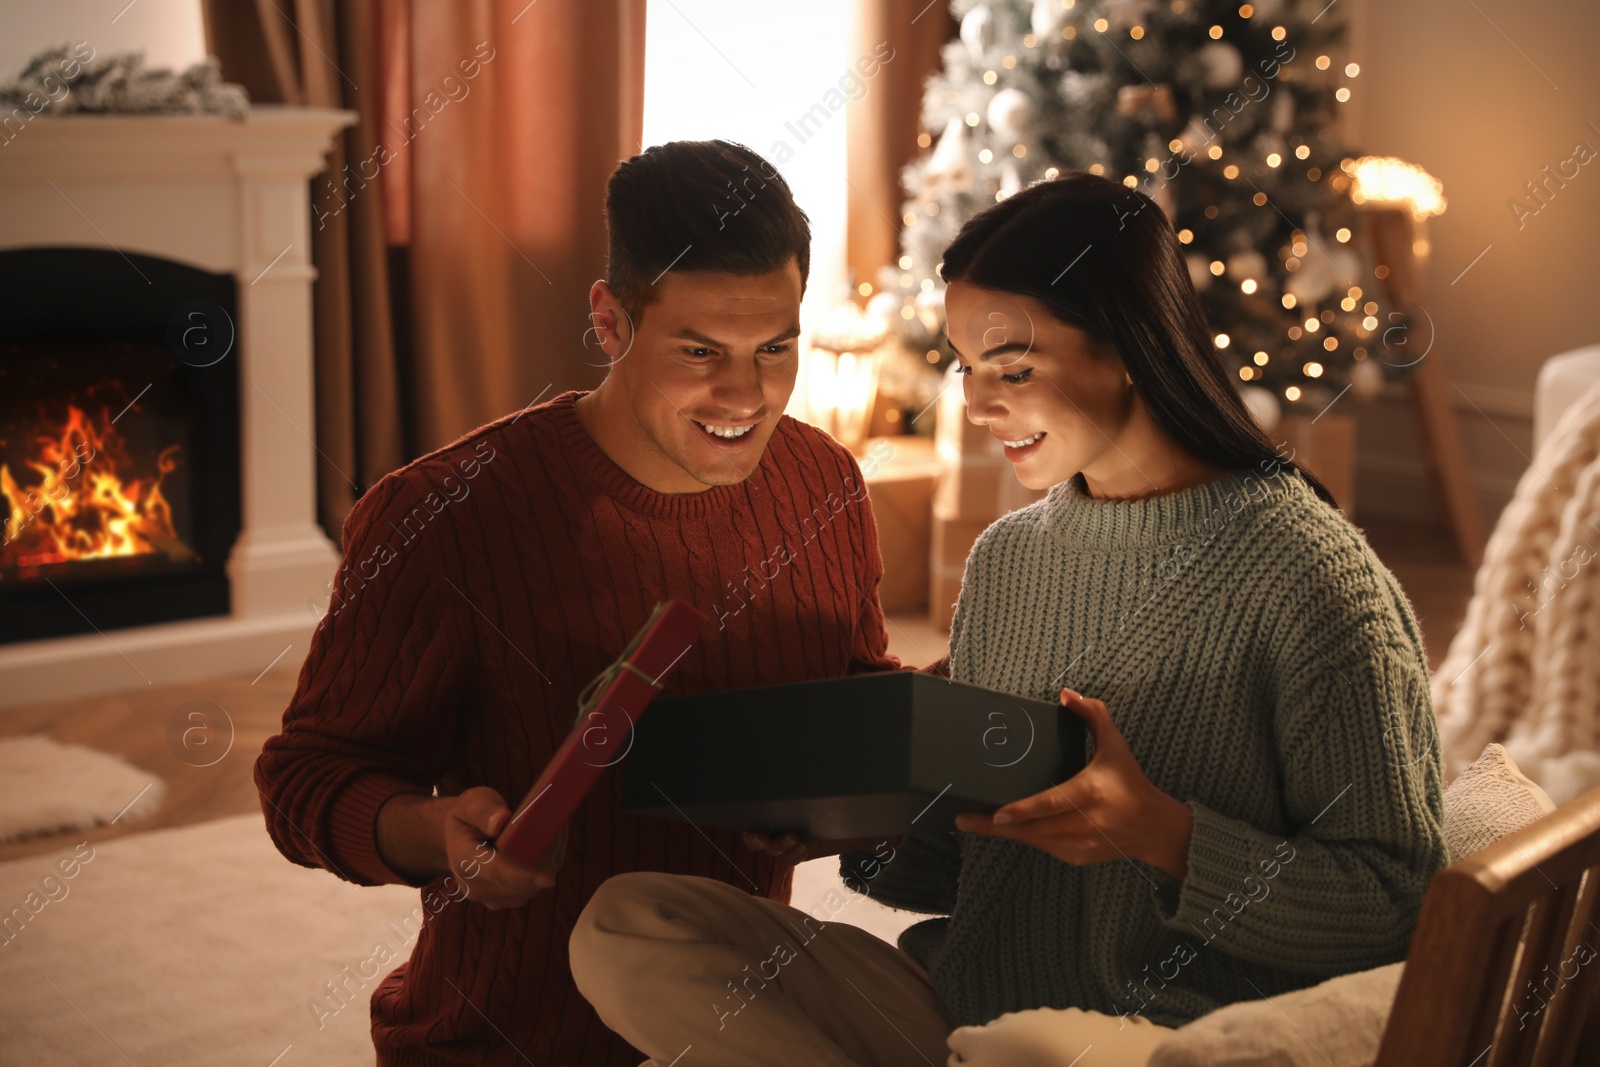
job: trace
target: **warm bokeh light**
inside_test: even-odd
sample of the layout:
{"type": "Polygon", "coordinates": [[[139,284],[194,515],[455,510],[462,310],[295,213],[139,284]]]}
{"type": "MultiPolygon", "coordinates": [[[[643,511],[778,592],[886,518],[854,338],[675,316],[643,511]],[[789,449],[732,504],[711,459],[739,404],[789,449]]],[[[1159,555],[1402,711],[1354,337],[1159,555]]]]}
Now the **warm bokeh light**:
{"type": "Polygon", "coordinates": [[[1374,203],[1408,206],[1415,218],[1420,219],[1443,214],[1448,204],[1442,192],[1442,183],[1419,166],[1394,157],[1363,156],[1358,159],[1346,161],[1340,165],[1354,180],[1351,194],[1355,204],[1374,203]]]}

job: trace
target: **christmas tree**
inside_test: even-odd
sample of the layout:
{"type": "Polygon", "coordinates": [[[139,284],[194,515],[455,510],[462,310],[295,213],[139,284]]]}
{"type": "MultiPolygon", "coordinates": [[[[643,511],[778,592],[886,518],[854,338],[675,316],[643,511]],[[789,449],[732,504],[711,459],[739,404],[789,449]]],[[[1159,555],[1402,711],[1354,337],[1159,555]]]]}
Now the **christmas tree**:
{"type": "Polygon", "coordinates": [[[971,215],[1036,181],[1073,168],[1107,176],[1148,194],[1171,219],[1213,329],[1217,351],[1266,423],[1281,405],[1319,411],[1348,387],[1372,397],[1416,361],[1389,351],[1384,340],[1404,334],[1400,312],[1383,304],[1387,266],[1365,262],[1354,241],[1361,222],[1353,196],[1355,160],[1338,135],[1337,111],[1351,96],[1359,68],[1334,59],[1344,28],[1328,0],[1260,0],[1256,4],[1184,0],[951,0],[961,35],[943,48],[943,70],[928,79],[920,144],[933,150],[904,169],[902,256],[881,274],[869,310],[894,322],[901,342],[941,367],[953,358],[943,340],[943,284],[936,271],[943,250],[971,215]]]}

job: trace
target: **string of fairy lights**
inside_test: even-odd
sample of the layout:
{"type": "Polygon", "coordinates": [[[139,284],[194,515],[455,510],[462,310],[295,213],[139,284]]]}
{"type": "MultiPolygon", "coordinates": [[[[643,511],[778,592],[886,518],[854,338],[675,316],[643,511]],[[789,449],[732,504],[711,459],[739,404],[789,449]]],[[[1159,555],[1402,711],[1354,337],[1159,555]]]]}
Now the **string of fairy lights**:
{"type": "Polygon", "coordinates": [[[903,209],[902,255],[873,282],[859,282],[858,295],[931,365],[947,363],[937,259],[962,222],[987,204],[1070,168],[1104,176],[1121,172],[1123,184],[1151,195],[1173,221],[1213,328],[1218,357],[1230,360],[1242,384],[1268,386],[1291,406],[1346,384],[1372,396],[1397,375],[1396,361],[1368,359],[1402,312],[1387,307],[1388,264],[1367,265],[1355,248],[1366,213],[1383,208],[1407,208],[1418,229],[1411,254],[1428,254],[1420,224],[1446,207],[1438,182],[1414,164],[1353,153],[1335,138],[1335,107],[1349,102],[1361,66],[1333,58],[1341,32],[1334,19],[1301,18],[1292,0],[1239,4],[1121,0],[1081,5],[1075,0],[956,0],[951,9],[961,20],[961,40],[946,46],[944,70],[930,79],[918,145],[932,151],[907,167],[904,179],[912,198],[903,209]]]}

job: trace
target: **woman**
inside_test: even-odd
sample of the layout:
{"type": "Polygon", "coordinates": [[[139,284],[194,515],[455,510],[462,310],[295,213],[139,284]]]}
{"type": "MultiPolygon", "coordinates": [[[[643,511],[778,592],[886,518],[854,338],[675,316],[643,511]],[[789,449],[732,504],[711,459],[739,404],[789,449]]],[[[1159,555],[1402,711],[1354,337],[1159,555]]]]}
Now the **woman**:
{"type": "Polygon", "coordinates": [[[886,904],[941,916],[906,929],[898,951],[841,923],[814,932],[803,913],[710,882],[639,873],[612,879],[591,901],[572,940],[574,975],[605,1021],[665,1065],[691,1044],[695,1063],[1039,1062],[1140,1063],[1171,1028],[1231,1002],[1274,995],[1403,958],[1429,877],[1447,862],[1426,659],[1414,614],[1400,587],[1314,476],[1282,457],[1248,415],[1223,371],[1171,224],[1148,197],[1101,178],[1072,173],[1031,187],[971,218],[943,257],[949,334],[963,373],[969,417],[999,437],[1022,482],[1050,495],[992,525],[972,548],[951,630],[953,679],[1062,703],[1086,720],[1093,743],[1088,767],[1057,787],[984,816],[961,816],[956,833],[909,836],[855,884],[886,904]]]}

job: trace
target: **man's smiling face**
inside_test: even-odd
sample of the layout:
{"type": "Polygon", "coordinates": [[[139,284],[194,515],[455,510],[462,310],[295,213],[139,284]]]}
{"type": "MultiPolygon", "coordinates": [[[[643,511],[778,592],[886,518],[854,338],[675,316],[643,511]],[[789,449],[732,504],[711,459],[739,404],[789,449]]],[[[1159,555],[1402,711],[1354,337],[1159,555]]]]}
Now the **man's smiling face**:
{"type": "Polygon", "coordinates": [[[803,286],[797,263],[792,257],[781,269],[750,276],[716,272],[666,272],[656,284],[657,292],[637,325],[631,324],[608,285],[597,281],[591,295],[594,321],[611,364],[610,376],[594,396],[616,390],[602,405],[609,416],[591,430],[614,460],[639,481],[661,492],[688,493],[741,482],[755,471],[792,392],[798,369],[799,309],[803,286]]]}

